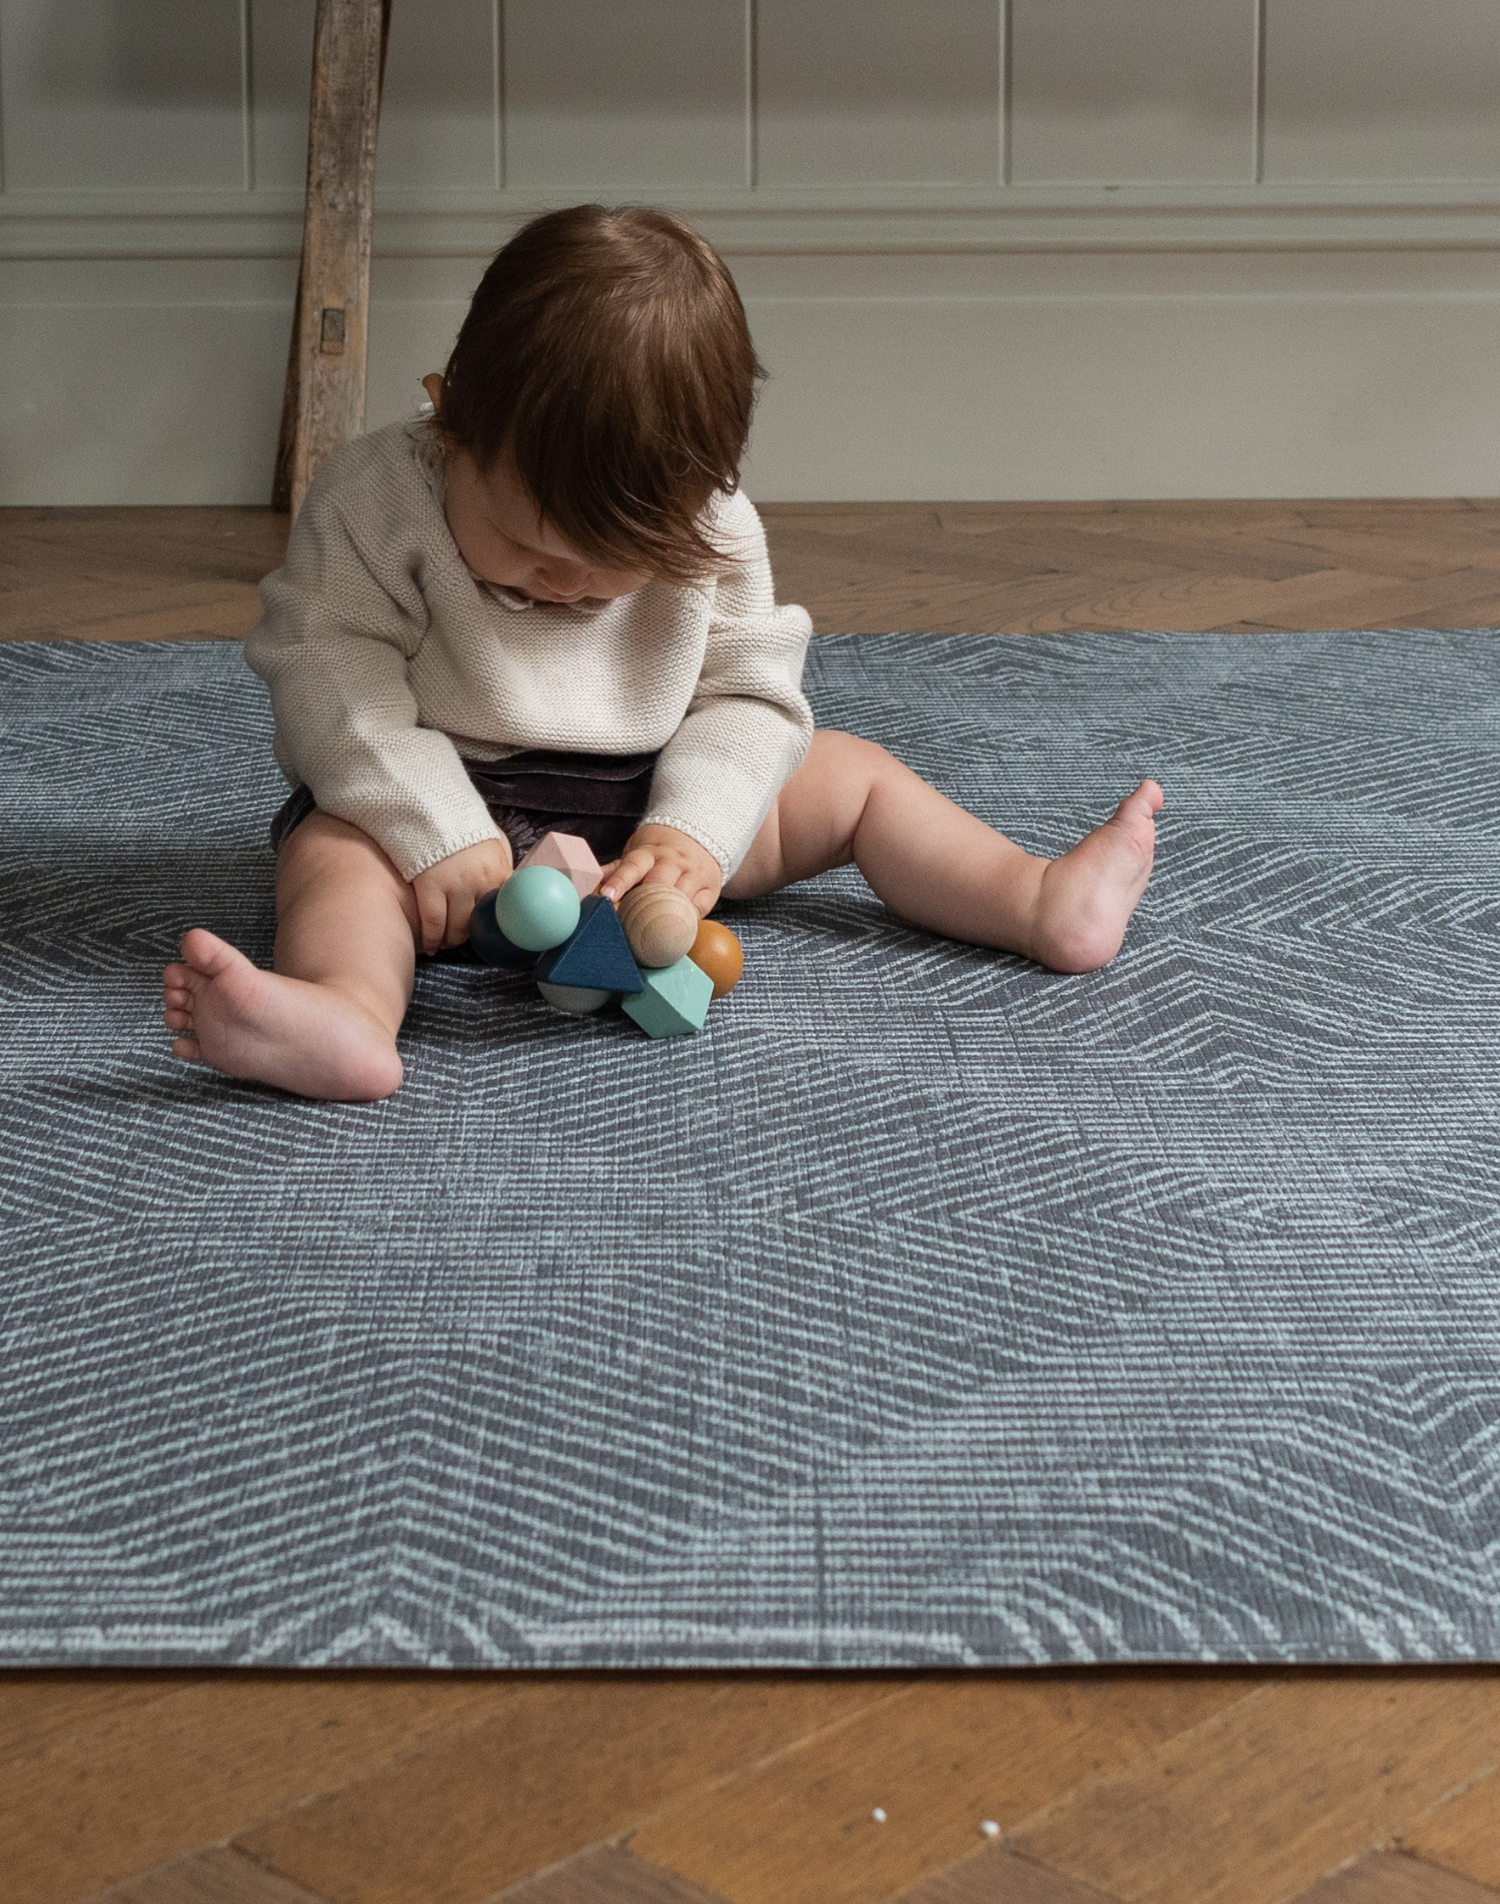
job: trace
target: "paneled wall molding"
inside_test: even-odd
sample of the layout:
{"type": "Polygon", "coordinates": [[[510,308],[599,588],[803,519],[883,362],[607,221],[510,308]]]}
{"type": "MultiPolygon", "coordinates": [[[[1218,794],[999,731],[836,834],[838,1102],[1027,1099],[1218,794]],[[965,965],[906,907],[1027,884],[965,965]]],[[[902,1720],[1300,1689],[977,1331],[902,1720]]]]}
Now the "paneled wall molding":
{"type": "MultiPolygon", "coordinates": [[[[534,213],[584,199],[667,204],[687,213],[730,260],[769,379],[759,406],[747,482],[758,499],[1494,494],[1500,474],[1500,0],[637,0],[396,0],[379,137],[367,423],[410,415],[424,373],[443,363],[485,260],[534,213]]],[[[0,503],[261,502],[269,492],[300,243],[314,0],[0,0],[0,503]]]]}
{"type": "MultiPolygon", "coordinates": [[[[727,255],[1059,252],[1500,249],[1500,188],[1494,185],[1360,183],[1249,188],[1152,185],[854,190],[720,193],[707,197],[617,189],[600,197],[670,204],[695,220],[727,255]]],[[[300,250],[302,195],[291,191],[245,193],[12,191],[0,197],[0,258],[19,260],[293,257],[300,250]]],[[[576,194],[389,191],[378,200],[375,255],[389,257],[487,257],[526,217],[576,194]]]]}

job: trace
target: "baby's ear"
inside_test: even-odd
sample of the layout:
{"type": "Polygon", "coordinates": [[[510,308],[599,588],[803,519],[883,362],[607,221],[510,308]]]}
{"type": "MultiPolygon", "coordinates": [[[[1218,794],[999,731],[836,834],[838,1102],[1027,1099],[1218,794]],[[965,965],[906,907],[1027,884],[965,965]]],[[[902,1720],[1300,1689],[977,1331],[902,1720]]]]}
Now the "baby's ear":
{"type": "Polygon", "coordinates": [[[441,414],[443,387],[443,378],[441,373],[430,373],[422,378],[422,385],[434,407],[434,413],[440,420],[441,414]]]}

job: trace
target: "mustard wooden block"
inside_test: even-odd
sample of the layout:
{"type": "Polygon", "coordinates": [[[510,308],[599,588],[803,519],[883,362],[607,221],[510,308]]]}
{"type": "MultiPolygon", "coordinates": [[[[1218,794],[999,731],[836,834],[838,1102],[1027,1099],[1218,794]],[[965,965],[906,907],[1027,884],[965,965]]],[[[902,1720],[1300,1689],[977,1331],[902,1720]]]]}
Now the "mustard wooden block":
{"type": "Polygon", "coordinates": [[[645,968],[668,968],[682,959],[694,942],[700,922],[696,907],[678,888],[640,885],[625,893],[617,908],[631,948],[638,963],[645,968]]]}
{"type": "Polygon", "coordinates": [[[522,859],[517,870],[534,865],[543,865],[561,872],[570,880],[581,899],[595,892],[602,874],[602,869],[587,842],[582,837],[549,831],[522,859]]]}
{"type": "Polygon", "coordinates": [[[643,991],[622,999],[623,1010],[653,1039],[692,1034],[702,1027],[713,995],[712,980],[685,955],[669,967],[645,970],[643,991]]]}

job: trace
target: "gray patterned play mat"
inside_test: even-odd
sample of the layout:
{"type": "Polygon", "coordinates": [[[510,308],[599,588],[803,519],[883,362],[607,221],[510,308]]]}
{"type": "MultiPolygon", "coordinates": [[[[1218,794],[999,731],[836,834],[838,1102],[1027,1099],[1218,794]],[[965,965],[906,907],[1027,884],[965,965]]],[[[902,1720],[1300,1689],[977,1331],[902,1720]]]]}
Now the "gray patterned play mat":
{"type": "Polygon", "coordinates": [[[1500,1657],[1500,643],[1487,633],[824,638],[808,672],[819,720],[873,736],[1033,849],[1058,850],[1147,771],[1168,790],[1157,879],[1113,968],[1071,979],[903,928],[847,873],[726,913],[747,946],[748,977],[697,1038],[653,1045],[623,1021],[557,1017],[522,979],[448,963],[424,970],[404,1041],[409,1083],[385,1106],[313,1106],[179,1065],[156,1021],[159,966],[189,922],[270,953],[268,815],[280,797],[262,689],[228,645],[0,645],[0,1077],[0,1660],[435,1665],[928,1664],[1165,1659],[1348,1660],[1500,1657]]]}

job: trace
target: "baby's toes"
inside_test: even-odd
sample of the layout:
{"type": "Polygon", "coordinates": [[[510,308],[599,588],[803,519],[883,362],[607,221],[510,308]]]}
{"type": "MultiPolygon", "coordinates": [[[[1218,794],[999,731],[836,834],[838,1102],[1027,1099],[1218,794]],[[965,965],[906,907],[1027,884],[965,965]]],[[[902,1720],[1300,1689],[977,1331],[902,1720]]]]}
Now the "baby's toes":
{"type": "Polygon", "coordinates": [[[193,1019],[190,1011],[180,1008],[169,1008],[163,1011],[163,1023],[169,1029],[175,1031],[189,1031],[193,1025],[193,1019]]]}
{"type": "Polygon", "coordinates": [[[1164,793],[1157,782],[1147,779],[1122,800],[1116,810],[1116,818],[1138,826],[1154,826],[1154,818],[1164,805],[1164,793]]]}
{"type": "Polygon", "coordinates": [[[201,1049],[196,1038],[189,1036],[176,1038],[171,1047],[172,1053],[180,1058],[197,1061],[202,1061],[201,1049]]]}

